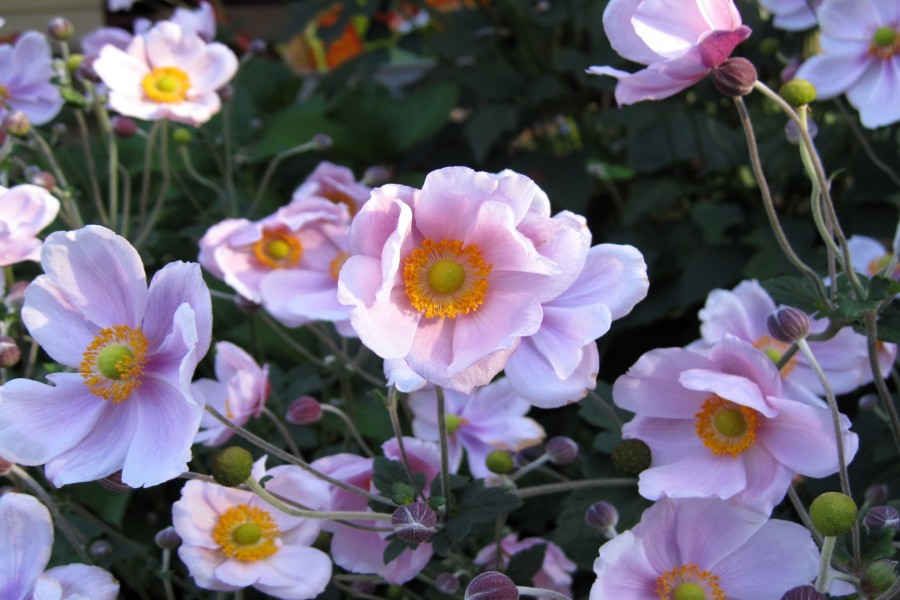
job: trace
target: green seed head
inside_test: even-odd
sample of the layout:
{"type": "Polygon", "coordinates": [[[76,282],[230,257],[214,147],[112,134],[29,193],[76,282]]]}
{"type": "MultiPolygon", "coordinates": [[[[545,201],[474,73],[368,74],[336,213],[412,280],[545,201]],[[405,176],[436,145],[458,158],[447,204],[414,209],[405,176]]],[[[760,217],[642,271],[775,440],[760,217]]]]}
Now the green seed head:
{"type": "Polygon", "coordinates": [[[812,503],[809,511],[812,522],[818,532],[827,537],[835,537],[849,531],[856,519],[858,510],[856,505],[852,498],[842,493],[836,492],[827,492],[817,497],[812,503]]]}
{"type": "Polygon", "coordinates": [[[214,457],[211,469],[212,476],[217,483],[226,487],[234,487],[243,483],[250,477],[253,464],[253,458],[249,451],[241,447],[233,446],[222,450],[214,457]]]}
{"type": "Polygon", "coordinates": [[[673,600],[705,600],[706,597],[704,589],[698,584],[691,582],[683,582],[674,591],[673,600]]]}
{"type": "Polygon", "coordinates": [[[816,96],[816,89],[814,85],[807,80],[795,78],[783,84],[779,90],[779,95],[792,106],[797,107],[809,104],[815,100],[816,96]]]}
{"type": "Polygon", "coordinates": [[[636,476],[649,467],[651,463],[651,452],[649,446],[641,440],[635,439],[627,439],[619,443],[613,450],[611,456],[614,467],[621,474],[625,476],[636,476]]]}
{"type": "Polygon", "coordinates": [[[254,544],[260,540],[262,536],[262,530],[260,526],[255,523],[248,522],[240,525],[233,530],[232,534],[232,538],[235,543],[242,546],[250,545],[254,544]]]}
{"type": "Polygon", "coordinates": [[[134,355],[130,348],[119,344],[112,344],[103,348],[97,355],[97,368],[107,379],[120,380],[128,371],[128,366],[134,357],[134,355]]]}
{"type": "Polygon", "coordinates": [[[488,454],[485,461],[487,467],[492,473],[499,474],[507,474],[513,471],[514,467],[514,464],[512,456],[509,452],[502,450],[494,450],[488,454]]]}

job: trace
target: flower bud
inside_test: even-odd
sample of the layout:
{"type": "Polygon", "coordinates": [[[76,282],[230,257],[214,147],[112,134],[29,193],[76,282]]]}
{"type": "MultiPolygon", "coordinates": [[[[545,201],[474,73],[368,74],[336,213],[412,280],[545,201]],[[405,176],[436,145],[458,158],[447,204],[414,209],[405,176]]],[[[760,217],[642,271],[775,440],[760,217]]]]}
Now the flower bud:
{"type": "Polygon", "coordinates": [[[879,399],[877,395],[873,393],[868,393],[860,397],[858,401],[858,406],[859,410],[866,411],[871,411],[875,409],[879,403],[879,399]]]}
{"type": "Polygon", "coordinates": [[[48,191],[52,191],[57,185],[56,178],[50,173],[46,171],[39,171],[30,177],[30,183],[43,188],[48,191]]]}
{"type": "Polygon", "coordinates": [[[872,505],[880,505],[886,503],[889,498],[889,487],[885,484],[881,483],[870,486],[864,493],[865,500],[872,505]]]}
{"type": "Polygon", "coordinates": [[[177,144],[182,145],[187,144],[191,142],[193,138],[193,133],[188,129],[184,127],[179,127],[174,130],[172,134],[172,141],[177,144]]]}
{"type": "Polygon", "coordinates": [[[73,53],[67,58],[65,62],[66,68],[69,72],[76,72],[77,70],[85,60],[85,55],[78,53],[73,53]]]}
{"type": "Polygon", "coordinates": [[[619,443],[613,450],[611,456],[614,468],[621,474],[627,476],[636,476],[649,467],[651,463],[651,452],[649,446],[641,440],[637,439],[626,439],[619,443]]]}
{"type": "Polygon", "coordinates": [[[512,455],[508,451],[502,450],[493,450],[486,456],[485,463],[488,469],[493,473],[501,475],[508,474],[512,472],[515,466],[512,455]]]}
{"type": "Polygon", "coordinates": [[[793,588],[785,593],[780,600],[826,600],[826,596],[816,590],[814,586],[810,585],[804,585],[793,588]]]}
{"type": "Polygon", "coordinates": [[[818,532],[827,537],[835,537],[847,532],[853,525],[857,516],[858,509],[852,498],[840,492],[826,492],[817,497],[812,503],[809,510],[811,521],[818,532]]]}
{"type": "Polygon", "coordinates": [[[119,470],[101,479],[97,480],[98,484],[105,489],[112,492],[125,492],[133,488],[123,483],[121,479],[122,471],[119,470]]]}
{"type": "Polygon", "coordinates": [[[411,544],[417,544],[425,542],[437,531],[436,525],[437,521],[435,511],[424,502],[416,502],[399,507],[393,512],[391,522],[394,532],[398,539],[411,544]]]}
{"type": "Polygon", "coordinates": [[[315,135],[312,140],[314,145],[317,150],[324,150],[332,147],[333,141],[331,137],[325,134],[320,134],[315,135]]]}
{"type": "Polygon", "coordinates": [[[387,592],[387,596],[388,600],[402,600],[405,596],[404,589],[402,586],[394,584],[388,587],[387,592]]]}
{"type": "Polygon", "coordinates": [[[804,338],[809,334],[810,321],[808,315],[804,312],[792,307],[782,307],[777,309],[768,315],[766,324],[769,332],[772,337],[777,340],[784,343],[791,343],[804,338]]]}
{"type": "Polygon", "coordinates": [[[53,38],[59,41],[65,41],[70,39],[74,34],[74,26],[71,21],[63,17],[55,17],[49,21],[47,28],[48,34],[53,38]]]}
{"type": "Polygon", "coordinates": [[[111,543],[105,540],[97,540],[90,544],[88,550],[91,556],[96,559],[101,561],[110,558],[113,552],[113,547],[111,543]]]}
{"type": "Polygon", "coordinates": [[[794,107],[798,107],[806,105],[814,101],[816,97],[816,87],[810,82],[803,79],[794,78],[784,83],[779,90],[779,95],[789,104],[794,107]]]}
{"type": "Polygon", "coordinates": [[[7,113],[3,121],[4,130],[11,135],[18,137],[25,137],[31,132],[31,126],[29,118],[22,111],[14,110],[7,113]]]}
{"type": "Polygon", "coordinates": [[[370,186],[379,186],[388,182],[391,177],[391,170],[383,166],[371,166],[364,173],[361,182],[363,185],[370,186]]]}
{"type": "Polygon", "coordinates": [[[55,122],[51,127],[51,133],[54,138],[57,139],[64,137],[68,131],[68,127],[65,123],[59,122],[55,122]]]}
{"type": "Polygon", "coordinates": [[[900,528],[900,514],[895,507],[884,505],[873,507],[867,511],[863,521],[864,524],[869,531],[880,531],[886,529],[896,529],[900,528]]]}
{"type": "Polygon", "coordinates": [[[435,583],[437,590],[444,594],[453,595],[459,590],[460,584],[459,579],[453,574],[448,572],[444,572],[437,575],[435,579],[435,583]]]}
{"type": "Polygon", "coordinates": [[[211,469],[212,476],[217,483],[226,487],[234,487],[243,483],[250,477],[253,465],[253,458],[249,451],[241,447],[232,446],[222,450],[214,457],[211,469]]]}
{"type": "Polygon", "coordinates": [[[547,441],[545,450],[548,455],[551,462],[557,465],[564,465],[573,463],[576,459],[578,455],[578,446],[576,442],[570,438],[565,436],[556,436],[547,441]]]}
{"type": "Polygon", "coordinates": [[[465,592],[464,600],[518,600],[519,596],[519,592],[515,584],[510,578],[503,574],[495,571],[488,571],[475,577],[468,585],[465,592]]]}
{"type": "Polygon", "coordinates": [[[615,537],[616,533],[615,528],[619,520],[619,516],[617,510],[614,505],[604,501],[598,501],[590,506],[585,513],[585,521],[588,526],[610,538],[615,537]]]}
{"type": "Polygon", "coordinates": [[[367,580],[354,580],[351,585],[351,592],[354,596],[358,596],[362,597],[363,594],[372,595],[376,588],[374,582],[367,580]]]}
{"type": "Polygon", "coordinates": [[[875,592],[869,597],[873,597],[884,592],[893,584],[897,577],[895,573],[896,561],[884,560],[875,560],[866,569],[862,576],[862,587],[870,592],[875,592]]]}
{"type": "Polygon", "coordinates": [[[309,396],[303,396],[294,400],[288,407],[285,418],[288,422],[297,425],[311,425],[316,423],[321,419],[322,411],[321,405],[316,399],[309,396]]]}
{"type": "Polygon", "coordinates": [[[138,127],[135,121],[129,117],[117,115],[111,119],[112,128],[115,134],[120,137],[126,139],[134,136],[137,132],[138,127]]]}
{"type": "Polygon", "coordinates": [[[265,40],[258,38],[254,38],[249,44],[247,49],[248,53],[260,56],[266,54],[267,50],[267,43],[265,40]]]}
{"type": "Polygon", "coordinates": [[[4,297],[4,302],[10,311],[17,312],[21,309],[24,304],[24,292],[30,283],[26,281],[17,281],[11,285],[5,298],[4,297]]]}
{"type": "Polygon", "coordinates": [[[760,41],[759,47],[762,54],[768,56],[775,56],[779,50],[780,44],[779,39],[772,37],[767,37],[760,41]]]}
{"type": "Polygon", "coordinates": [[[0,367],[7,368],[11,367],[17,364],[21,357],[21,352],[14,339],[8,336],[0,336],[0,367]]]}
{"type": "Polygon", "coordinates": [[[155,534],[154,541],[159,548],[166,550],[171,550],[176,548],[181,544],[182,540],[180,536],[176,531],[173,526],[168,526],[155,534]]]}
{"type": "Polygon", "coordinates": [[[757,79],[757,72],[754,66],[749,60],[739,57],[733,57],[728,59],[720,65],[712,70],[711,76],[714,87],[722,94],[729,97],[738,97],[747,95],[752,91],[757,79]]]}

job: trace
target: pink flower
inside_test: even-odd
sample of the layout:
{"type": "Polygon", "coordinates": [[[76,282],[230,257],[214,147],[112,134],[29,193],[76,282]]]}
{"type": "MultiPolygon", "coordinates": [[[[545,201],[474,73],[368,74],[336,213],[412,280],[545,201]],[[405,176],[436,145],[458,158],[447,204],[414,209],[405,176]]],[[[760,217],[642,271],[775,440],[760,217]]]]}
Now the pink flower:
{"type": "MultiPolygon", "coordinates": [[[[250,586],[276,598],[294,600],[312,599],[324,591],[331,578],[332,564],[327,554],[311,546],[321,530],[317,520],[294,517],[281,512],[250,492],[191,479],[182,489],[181,499],[173,504],[173,526],[183,541],[177,552],[200,588],[221,591],[234,591],[250,586]]],[[[264,485],[267,490],[315,510],[321,509],[328,501],[328,488],[321,480],[292,465],[281,466],[265,471],[262,458],[254,467],[253,477],[272,476],[264,485]]]]}
{"type": "Polygon", "coordinates": [[[52,52],[49,44],[44,36],[34,31],[25,32],[13,45],[0,43],[0,122],[10,109],[22,111],[33,125],[42,125],[53,119],[61,110],[63,102],[59,89],[51,81],[57,75],[52,64],[52,52]]]}
{"type": "Polygon", "coordinates": [[[355,215],[370,196],[371,188],[356,181],[353,173],[350,169],[323,160],[294,192],[291,203],[296,204],[312,198],[325,198],[335,203],[347,205],[351,216],[355,215]]]}
{"type": "Polygon", "coordinates": [[[559,546],[542,538],[532,537],[519,540],[517,534],[508,534],[500,541],[502,564],[498,565],[496,561],[497,547],[495,543],[490,544],[480,550],[474,559],[474,563],[483,566],[490,570],[504,570],[512,557],[518,553],[534,546],[542,544],[546,545],[542,566],[534,576],[533,581],[535,587],[552,590],[570,597],[572,596],[571,582],[573,577],[569,574],[576,570],[577,565],[568,558],[559,546]]]}
{"type": "Polygon", "coordinates": [[[823,53],[807,60],[799,69],[796,76],[809,81],[816,86],[818,99],[826,99],[845,93],[850,103],[859,110],[862,124],[868,128],[877,128],[900,120],[900,103],[896,102],[900,83],[900,4],[871,0],[825,0],[817,11],[820,28],[820,43],[823,53]]]}
{"type": "Polygon", "coordinates": [[[591,74],[613,76],[619,80],[615,93],[619,106],[646,100],[656,100],[668,97],[700,81],[714,68],[722,64],[737,45],[749,37],[751,30],[742,24],[741,18],[732,0],[611,0],[603,13],[604,28],[614,50],[626,59],[649,66],[633,74],[606,66],[592,66],[586,71],[591,74]]]}
{"type": "Polygon", "coordinates": [[[809,583],[816,576],[819,554],[808,530],[797,524],[776,519],[768,520],[767,516],[717,499],[679,499],[663,498],[643,513],[640,523],[603,545],[593,567],[598,577],[591,590],[590,600],[613,598],[617,600],[656,600],[673,597],[742,600],[776,599],[793,587],[809,583]]]}
{"type": "Polygon", "coordinates": [[[55,361],[75,371],[48,374],[49,385],[26,379],[14,379],[0,387],[0,455],[15,463],[45,466],[46,477],[56,485],[95,480],[122,469],[122,482],[133,487],[156,485],[185,472],[203,408],[189,390],[195,367],[209,348],[212,321],[210,295],[197,264],[174,262],[157,272],[148,286],[139,254],[125,239],[100,226],[88,226],[77,231],[52,233],[46,240],[40,258],[45,272],[26,289],[22,318],[32,337],[55,361]]]}
{"type": "MultiPolygon", "coordinates": [[[[464,448],[468,458],[469,472],[476,478],[484,478],[491,475],[485,464],[486,455],[496,449],[516,451],[539,444],[545,437],[544,429],[534,420],[524,416],[532,406],[514,392],[505,378],[501,378],[467,395],[450,390],[445,391],[445,406],[451,469],[455,472],[460,465],[464,448]]],[[[412,424],[414,434],[420,439],[439,441],[435,393],[434,388],[430,388],[410,394],[408,399],[414,418],[412,424]]]]}
{"type": "MultiPolygon", "coordinates": [[[[191,388],[196,397],[214,408],[237,425],[243,425],[252,417],[257,417],[262,413],[269,391],[268,364],[261,368],[249,354],[234,344],[224,341],[216,344],[215,369],[217,380],[202,378],[192,383],[191,388]]],[[[200,424],[200,430],[195,439],[195,443],[203,443],[208,446],[220,445],[232,437],[232,431],[208,413],[204,412],[200,424]]]]}
{"type": "Polygon", "coordinates": [[[812,28],[817,25],[815,10],[822,4],[823,0],[759,0],[759,4],[774,15],[773,24],[779,28],[790,31],[799,31],[812,28]]]}
{"type": "Polygon", "coordinates": [[[231,50],[219,43],[208,44],[193,30],[185,29],[170,21],[162,21],[144,34],[136,36],[124,51],[112,45],[103,46],[93,68],[108,87],[110,107],[121,114],[145,120],[168,119],[197,126],[209,120],[220,108],[220,100],[216,90],[228,82],[237,71],[237,58],[231,50]]]}
{"type": "MultiPolygon", "coordinates": [[[[859,235],[852,235],[847,240],[848,248],[851,256],[851,260],[854,271],[865,275],[870,278],[879,274],[886,268],[892,257],[892,253],[879,241],[870,237],[859,235]]],[[[889,276],[896,280],[900,280],[900,265],[897,265],[889,276]]]]}
{"type": "MultiPolygon", "coordinates": [[[[351,528],[336,522],[326,522],[322,528],[332,532],[331,555],[336,564],[353,573],[377,574],[390,583],[401,584],[415,577],[429,562],[434,552],[430,544],[422,543],[414,550],[405,550],[394,560],[386,565],[383,559],[384,551],[389,543],[384,539],[388,534],[351,528]]],[[[372,483],[372,460],[349,454],[337,454],[316,460],[311,464],[315,469],[341,481],[366,489],[374,490],[372,483]]],[[[404,437],[404,446],[413,472],[425,475],[425,491],[429,489],[432,481],[440,470],[440,453],[435,443],[404,437]]],[[[327,510],[336,511],[361,511],[370,510],[367,499],[339,488],[333,487],[327,510]]],[[[399,448],[395,437],[383,444],[384,457],[394,460],[400,460],[399,448]]],[[[384,526],[384,522],[372,521],[353,521],[366,526],[384,526]]]]}
{"type": "Polygon", "coordinates": [[[35,185],[24,184],[8,189],[0,186],[0,266],[7,266],[26,260],[38,261],[42,242],[36,237],[37,233],[53,222],[57,215],[60,207],[59,201],[43,188],[35,185]]]}
{"type": "MultiPolygon", "coordinates": [[[[707,357],[681,348],[657,349],[644,354],[630,370],[615,382],[613,393],[615,404],[637,414],[623,429],[623,437],[641,439],[651,448],[652,465],[640,474],[639,491],[645,498],[713,496],[730,500],[766,514],[783,499],[794,473],[822,478],[838,471],[836,443],[830,410],[785,398],[779,373],[767,355],[742,340],[729,336],[712,346],[707,357]]],[[[840,415],[845,460],[851,461],[857,450],[858,436],[849,431],[850,420],[840,415]]]]}

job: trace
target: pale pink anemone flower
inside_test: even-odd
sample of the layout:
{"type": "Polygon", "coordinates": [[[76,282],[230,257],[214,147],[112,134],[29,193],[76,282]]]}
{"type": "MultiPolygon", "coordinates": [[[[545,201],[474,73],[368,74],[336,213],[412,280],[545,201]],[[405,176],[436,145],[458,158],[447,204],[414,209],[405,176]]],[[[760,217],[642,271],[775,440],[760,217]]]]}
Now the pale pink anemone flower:
{"type": "Polygon", "coordinates": [[[705,598],[711,600],[775,600],[792,588],[809,583],[816,576],[819,560],[819,552],[808,530],[798,524],[769,518],[765,515],[718,499],[681,499],[663,498],[644,512],[638,525],[602,545],[593,568],[598,577],[591,590],[590,600],[654,600],[678,598],[705,598]]]}
{"type": "Polygon", "coordinates": [[[344,204],[348,207],[351,217],[357,213],[362,206],[370,198],[371,188],[356,180],[352,170],[348,168],[325,161],[321,161],[305,180],[293,193],[291,203],[296,204],[305,202],[311,199],[324,198],[336,203],[344,204]]]}
{"type": "MultiPolygon", "coordinates": [[[[386,565],[383,560],[384,552],[390,542],[385,540],[388,534],[351,528],[338,522],[327,521],[322,528],[332,533],[330,553],[335,563],[349,572],[363,574],[376,574],[393,584],[401,584],[414,578],[429,562],[434,553],[430,543],[420,543],[416,549],[403,550],[397,558],[386,565]]],[[[376,491],[372,483],[373,460],[350,454],[337,454],[315,460],[312,465],[315,469],[336,479],[367,490],[376,491]]],[[[404,446],[412,472],[425,475],[425,494],[429,490],[432,482],[440,472],[440,451],[435,443],[404,436],[404,446]]],[[[331,487],[331,498],[326,510],[335,511],[362,511],[371,510],[365,497],[336,487],[331,487]]],[[[393,438],[382,445],[384,456],[389,459],[399,461],[401,457],[397,440],[393,438]]],[[[353,521],[359,524],[374,527],[385,526],[383,521],[353,521]]]]}
{"type": "MultiPolygon", "coordinates": [[[[191,384],[191,388],[196,397],[203,400],[205,404],[211,406],[235,424],[242,426],[251,418],[259,417],[262,412],[269,393],[268,364],[261,367],[246,351],[227,341],[216,343],[215,373],[217,379],[200,378],[191,384]]],[[[195,443],[202,443],[208,446],[218,446],[232,437],[233,431],[205,411],[200,422],[200,430],[195,439],[195,443]]]]}
{"type": "Polygon", "coordinates": [[[502,564],[497,565],[497,543],[491,543],[480,550],[475,557],[473,562],[490,570],[505,570],[511,558],[519,552],[538,545],[546,545],[542,565],[532,579],[535,588],[552,590],[569,597],[573,596],[571,587],[572,581],[572,573],[577,569],[577,565],[568,558],[560,547],[552,542],[538,537],[530,537],[519,540],[517,534],[511,533],[502,538],[500,543],[502,564]]]}
{"type": "Polygon", "coordinates": [[[332,321],[342,335],[354,335],[348,321],[350,309],[337,301],[338,275],[350,252],[347,237],[350,221],[348,206],[319,198],[283,207],[274,214],[256,222],[243,219],[228,219],[210,228],[200,241],[199,261],[203,267],[232,287],[240,295],[264,307],[272,316],[289,327],[296,327],[316,321],[332,321]]]}
{"type": "Polygon", "coordinates": [[[19,110],[27,116],[32,125],[42,125],[53,119],[59,113],[64,103],[59,89],[52,81],[57,75],[53,67],[51,47],[45,37],[39,33],[30,30],[18,38],[14,44],[0,44],[0,122],[10,110],[19,110]]]}
{"type": "Polygon", "coordinates": [[[460,167],[449,167],[429,173],[421,190],[399,185],[385,185],[372,191],[372,196],[352,221],[349,239],[351,254],[341,270],[338,285],[338,300],[352,307],[351,323],[364,344],[384,359],[401,359],[415,373],[433,384],[465,393],[490,381],[504,366],[523,338],[537,333],[543,319],[541,304],[558,296],[573,284],[583,266],[589,244],[578,219],[565,213],[551,219],[547,196],[527,177],[512,173],[500,176],[460,167]]]}
{"type": "Polygon", "coordinates": [[[237,57],[229,48],[219,43],[206,43],[196,32],[169,21],[162,21],[144,34],[135,36],[124,51],[112,45],[105,45],[92,66],[109,90],[109,107],[123,115],[146,120],[167,119],[196,126],[206,122],[220,110],[221,102],[216,91],[232,78],[238,67],[237,57]]]}
{"type": "Polygon", "coordinates": [[[44,272],[26,289],[22,320],[35,341],[58,363],[75,371],[48,374],[49,385],[26,379],[14,379],[0,387],[0,454],[13,463],[45,466],[46,477],[56,486],[100,479],[121,469],[123,483],[132,487],[157,485],[185,472],[204,407],[191,393],[190,384],[195,368],[210,346],[212,318],[210,297],[198,264],[173,262],[156,272],[148,287],[138,252],[123,238],[103,227],[90,225],[77,231],[51,233],[44,244],[40,257],[44,272]]]}
{"type": "Polygon", "coordinates": [[[774,27],[790,31],[800,31],[812,28],[817,25],[815,10],[822,4],[823,0],[759,0],[759,4],[774,15],[773,21],[774,27]]]}
{"type": "Polygon", "coordinates": [[[816,87],[817,99],[826,99],[845,93],[850,103],[859,111],[862,125],[872,129],[900,121],[900,103],[896,102],[900,89],[900,6],[895,2],[868,0],[825,0],[817,11],[820,28],[820,42],[822,53],[807,60],[797,71],[796,77],[808,80],[816,87]]]}
{"type": "MultiPolygon", "coordinates": [[[[778,362],[791,345],[773,338],[767,329],[767,316],[777,308],[775,302],[756,280],[745,280],[732,290],[712,290],[699,314],[702,339],[688,347],[701,353],[727,335],[734,335],[761,350],[774,362],[778,362]]],[[[828,341],[808,341],[811,350],[825,373],[834,392],[838,394],[848,393],[874,380],[869,363],[866,338],[846,326],[828,341]]],[[[823,406],[824,388],[806,358],[799,351],[780,370],[787,398],[802,400],[814,405],[823,406]]],[[[878,342],[879,362],[883,373],[888,373],[896,355],[896,345],[878,342]]],[[[828,328],[826,319],[811,319],[810,332],[819,333],[828,328]]]]}
{"type": "MultiPolygon", "coordinates": [[[[613,399],[618,406],[637,414],[622,430],[623,438],[643,440],[651,449],[652,463],[639,477],[639,493],[646,498],[715,496],[767,514],[784,498],[795,472],[810,477],[824,477],[838,472],[837,446],[830,410],[786,398],[778,371],[766,354],[738,338],[727,336],[710,348],[706,356],[681,348],[656,349],[645,354],[614,384],[613,399]]],[[[844,458],[849,464],[858,449],[858,435],[849,431],[850,420],[840,414],[844,458]]]]}
{"type": "Polygon", "coordinates": [[[0,186],[0,266],[4,267],[27,260],[39,261],[42,242],[35,236],[54,221],[59,211],[60,202],[45,189],[39,186],[28,184],[21,184],[8,189],[0,186]]]}
{"type": "MultiPolygon", "coordinates": [[[[492,476],[485,463],[487,455],[494,450],[518,451],[541,443],[545,437],[544,429],[534,420],[525,416],[532,406],[515,393],[506,378],[501,378],[468,394],[447,390],[445,394],[445,415],[448,432],[448,449],[451,468],[454,472],[458,471],[465,449],[470,473],[477,479],[492,476]]],[[[413,415],[412,427],[415,436],[421,439],[435,441],[439,440],[436,405],[435,390],[431,387],[409,394],[408,402],[413,415]]]]}
{"type": "Polygon", "coordinates": [[[54,537],[54,529],[48,509],[35,498],[29,495],[11,492],[0,495],[0,597],[4,600],[90,598],[94,600],[114,600],[118,597],[119,585],[110,573],[98,567],[81,564],[72,564],[54,567],[45,571],[51,555],[54,537]]]}
{"type": "MultiPolygon", "coordinates": [[[[324,591],[331,579],[332,563],[327,554],[311,546],[320,534],[320,521],[292,516],[278,510],[251,492],[191,479],[182,488],[181,499],[173,504],[173,525],[182,540],[177,552],[200,588],[221,591],[235,591],[251,586],[272,597],[290,600],[302,600],[314,598],[324,591]]],[[[258,480],[270,475],[264,486],[271,493],[288,498],[312,510],[321,510],[329,499],[328,487],[319,479],[292,465],[279,466],[266,471],[263,457],[255,463],[252,476],[258,480]]]]}
{"type": "Polygon", "coordinates": [[[614,91],[619,106],[646,100],[656,100],[669,97],[700,81],[729,57],[736,46],[748,38],[752,30],[742,24],[740,15],[732,0],[610,0],[603,14],[604,29],[613,49],[624,58],[648,67],[633,74],[607,66],[593,66],[586,70],[589,74],[613,76],[619,80],[614,91]]]}
{"type": "MultiPolygon", "coordinates": [[[[851,235],[847,240],[848,249],[851,256],[851,263],[854,271],[871,278],[882,273],[892,259],[892,252],[876,239],[861,235],[851,235]]],[[[895,280],[900,280],[900,264],[898,264],[888,276],[895,280]]]]}

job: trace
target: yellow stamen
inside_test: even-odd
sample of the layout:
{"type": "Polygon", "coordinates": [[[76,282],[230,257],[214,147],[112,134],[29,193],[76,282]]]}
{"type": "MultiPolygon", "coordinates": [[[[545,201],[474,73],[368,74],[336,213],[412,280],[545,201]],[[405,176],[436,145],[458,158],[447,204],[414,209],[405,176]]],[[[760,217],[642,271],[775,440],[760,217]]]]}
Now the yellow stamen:
{"type": "Polygon", "coordinates": [[[302,255],[302,243],[291,232],[287,227],[280,226],[264,229],[262,238],[253,245],[253,250],[257,259],[266,266],[275,269],[296,267],[302,255]]]}
{"type": "Polygon", "coordinates": [[[466,314],[476,310],[483,303],[488,287],[488,278],[493,266],[484,261],[476,244],[463,247],[462,241],[446,239],[438,242],[425,238],[420,248],[415,249],[405,260],[403,273],[407,295],[413,307],[427,317],[454,318],[460,313],[466,314]]]}
{"type": "Polygon", "coordinates": [[[656,590],[660,600],[727,600],[726,594],[721,590],[719,577],[707,570],[701,570],[696,564],[690,563],[668,570],[657,579],[656,590]]]}
{"type": "Polygon", "coordinates": [[[144,366],[146,362],[147,340],[140,328],[133,329],[126,325],[116,325],[101,330],[90,343],[84,352],[80,368],[80,372],[85,382],[94,394],[117,403],[129,397],[132,392],[140,386],[144,366]]]}
{"type": "Polygon", "coordinates": [[[357,211],[356,203],[354,201],[348,194],[338,190],[330,190],[323,193],[323,196],[335,204],[343,204],[348,207],[350,216],[354,216],[357,211]]]}
{"type": "Polygon", "coordinates": [[[271,556],[277,552],[281,544],[279,529],[269,512],[261,508],[244,504],[240,504],[230,508],[220,516],[213,532],[213,538],[226,556],[245,562],[257,561],[271,556]]]}
{"type": "Polygon", "coordinates": [[[695,413],[695,431],[705,445],[715,455],[729,455],[734,459],[752,446],[756,440],[756,434],[759,424],[759,413],[751,409],[714,395],[704,401],[699,412],[695,413]]]}
{"type": "MultiPolygon", "coordinates": [[[[767,335],[763,335],[753,342],[753,346],[762,351],[776,364],[780,361],[785,352],[790,348],[790,344],[778,341],[767,335]]],[[[797,356],[796,354],[779,370],[782,378],[786,377],[795,367],[797,363],[797,356]]]]}
{"type": "Polygon", "coordinates": [[[142,85],[145,95],[151,100],[164,103],[177,103],[185,100],[191,87],[190,77],[184,71],[176,67],[156,67],[142,79],[142,85]]]}
{"type": "Polygon", "coordinates": [[[339,277],[340,271],[343,265],[350,256],[349,252],[344,252],[342,251],[337,254],[334,259],[330,262],[329,269],[329,273],[333,279],[337,280],[339,277]]]}

